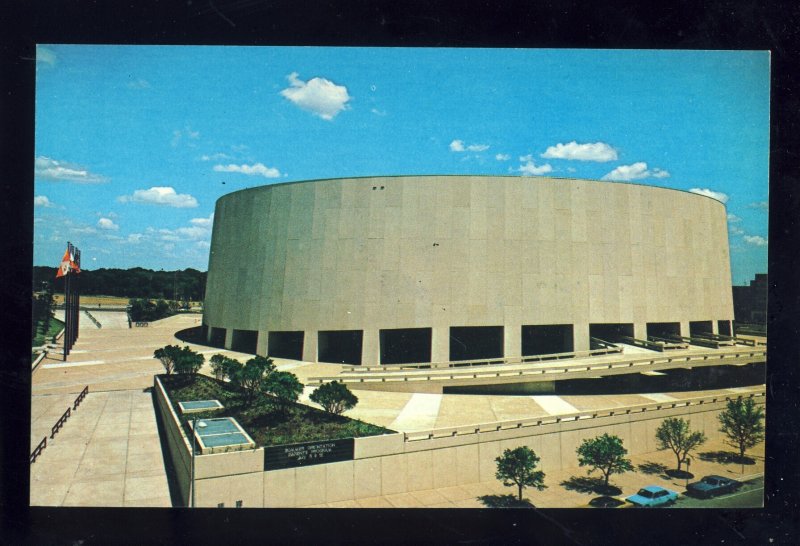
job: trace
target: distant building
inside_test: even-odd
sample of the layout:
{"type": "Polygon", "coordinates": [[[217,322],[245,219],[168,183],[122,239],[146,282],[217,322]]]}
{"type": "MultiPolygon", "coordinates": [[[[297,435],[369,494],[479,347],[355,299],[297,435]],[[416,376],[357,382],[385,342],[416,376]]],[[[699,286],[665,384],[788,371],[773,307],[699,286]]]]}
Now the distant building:
{"type": "Polygon", "coordinates": [[[592,338],[688,336],[704,332],[730,335],[733,312],[725,205],[716,200],[694,193],[637,184],[537,177],[453,176],[399,176],[321,180],[270,185],[239,191],[221,197],[216,203],[203,320],[205,334],[212,344],[244,352],[311,361],[363,364],[449,361],[589,350],[592,338]]]}
{"type": "Polygon", "coordinates": [[[768,274],[756,274],[754,279],[750,281],[749,286],[733,286],[733,301],[735,321],[740,324],[756,324],[765,325],[766,321],[768,282],[768,274]]]}

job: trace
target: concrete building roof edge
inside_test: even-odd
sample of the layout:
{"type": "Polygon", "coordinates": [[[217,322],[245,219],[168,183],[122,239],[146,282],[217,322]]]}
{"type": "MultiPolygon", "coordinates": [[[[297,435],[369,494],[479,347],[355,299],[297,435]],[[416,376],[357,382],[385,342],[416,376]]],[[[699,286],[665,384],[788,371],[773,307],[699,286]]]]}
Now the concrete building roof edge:
{"type": "Polygon", "coordinates": [[[438,174],[416,174],[412,175],[385,175],[341,177],[301,180],[268,184],[240,189],[221,196],[217,199],[216,203],[232,195],[250,191],[263,190],[268,188],[300,184],[345,180],[384,179],[415,178],[453,177],[468,178],[483,178],[512,179],[527,178],[541,180],[573,181],[609,184],[641,186],[647,188],[685,193],[712,200],[726,209],[726,204],[712,197],[687,190],[645,184],[636,182],[603,180],[586,178],[539,176],[526,177],[515,175],[484,175],[438,174]]]}

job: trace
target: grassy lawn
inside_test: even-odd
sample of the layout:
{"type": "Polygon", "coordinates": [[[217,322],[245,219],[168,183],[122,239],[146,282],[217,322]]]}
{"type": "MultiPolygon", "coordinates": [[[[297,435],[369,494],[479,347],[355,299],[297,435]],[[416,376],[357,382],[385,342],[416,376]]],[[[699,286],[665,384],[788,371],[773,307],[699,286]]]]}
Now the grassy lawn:
{"type": "Polygon", "coordinates": [[[33,347],[38,347],[43,345],[47,342],[51,341],[53,336],[57,335],[64,327],[64,323],[61,321],[51,317],[49,329],[46,333],[43,330],[43,323],[37,324],[36,336],[34,338],[32,344],[33,347]]]}
{"type": "Polygon", "coordinates": [[[249,405],[245,403],[239,392],[229,384],[203,375],[197,375],[193,383],[189,375],[159,375],[188,436],[191,429],[188,424],[195,416],[199,418],[234,417],[253,439],[257,446],[268,446],[294,443],[379,435],[394,432],[388,429],[343,416],[338,416],[301,404],[292,404],[285,414],[279,410],[270,397],[262,395],[249,405]],[[210,412],[193,413],[188,416],[182,415],[178,406],[178,401],[205,400],[216,399],[223,403],[224,409],[210,412]]]}

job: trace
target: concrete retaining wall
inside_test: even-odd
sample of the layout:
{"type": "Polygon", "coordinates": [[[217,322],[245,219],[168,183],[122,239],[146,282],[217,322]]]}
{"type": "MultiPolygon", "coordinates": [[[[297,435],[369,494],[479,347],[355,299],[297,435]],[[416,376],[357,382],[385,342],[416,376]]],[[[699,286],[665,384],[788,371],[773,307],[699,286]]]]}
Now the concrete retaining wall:
{"type": "MultiPolygon", "coordinates": [[[[546,472],[578,466],[576,450],[583,440],[607,433],[619,436],[631,456],[656,451],[655,431],[666,417],[682,417],[690,420],[692,429],[703,431],[709,439],[721,439],[717,417],[726,405],[726,399],[710,396],[689,406],[665,404],[659,409],[621,411],[617,415],[593,417],[590,411],[581,419],[570,418],[555,423],[552,417],[539,424],[522,420],[520,425],[496,430],[490,425],[478,427],[479,432],[462,427],[452,433],[435,432],[431,438],[400,433],[354,439],[354,460],[263,472],[264,448],[234,452],[195,456],[195,502],[197,507],[235,507],[240,500],[242,507],[299,507],[495,480],[495,459],[505,450],[527,445],[541,458],[540,468],[546,472]]],[[[183,432],[160,381],[155,379],[155,392],[182,501],[187,507],[190,503],[191,455],[189,440],[183,432]]],[[[757,404],[765,404],[764,394],[755,397],[757,404]]]]}
{"type": "Polygon", "coordinates": [[[679,416],[689,419],[693,430],[702,430],[710,440],[720,438],[717,416],[726,407],[723,401],[695,406],[681,407],[535,426],[406,442],[403,434],[356,439],[355,460],[315,466],[264,472],[264,507],[301,507],[346,500],[350,500],[495,480],[496,458],[506,449],[527,446],[534,450],[541,459],[540,468],[546,472],[578,466],[576,450],[583,440],[607,433],[619,436],[631,456],[657,450],[655,432],[665,418],[679,416]]]}
{"type": "MultiPolygon", "coordinates": [[[[236,507],[236,501],[241,501],[243,507],[261,507],[263,503],[262,487],[264,454],[262,448],[257,449],[195,456],[195,506],[200,507],[216,507],[223,502],[225,507],[236,507]]],[[[165,431],[169,458],[172,463],[180,498],[183,506],[191,506],[191,444],[181,426],[180,421],[159,378],[155,376],[154,389],[159,410],[159,415],[165,431]]]]}

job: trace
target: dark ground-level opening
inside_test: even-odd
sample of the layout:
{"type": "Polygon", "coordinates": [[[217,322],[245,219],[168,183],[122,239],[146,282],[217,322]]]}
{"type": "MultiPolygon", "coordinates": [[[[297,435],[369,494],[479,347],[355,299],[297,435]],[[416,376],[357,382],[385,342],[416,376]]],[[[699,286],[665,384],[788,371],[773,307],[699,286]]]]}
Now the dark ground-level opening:
{"type": "Polygon", "coordinates": [[[574,352],[573,330],[573,324],[562,324],[560,325],[523,325],[521,328],[521,350],[523,356],[574,352]]]}
{"type": "Polygon", "coordinates": [[[759,385],[765,383],[765,363],[754,363],[742,366],[715,366],[690,369],[676,369],[660,370],[657,376],[647,376],[637,373],[618,375],[587,379],[574,379],[543,382],[468,385],[443,387],[443,394],[496,395],[524,396],[537,395],[618,395],[648,393],[662,393],[739,388],[759,385]]]}
{"type": "Polygon", "coordinates": [[[234,329],[232,337],[231,350],[244,353],[252,354],[256,354],[258,334],[258,331],[242,330],[238,330],[234,329]]]}
{"type": "Polygon", "coordinates": [[[555,395],[629,394],[648,393],[659,393],[736,388],[759,385],[765,383],[765,366],[762,362],[741,366],[714,366],[689,369],[678,369],[659,370],[664,375],[648,376],[640,374],[628,374],[589,379],[579,379],[555,381],[555,395]]]}
{"type": "Polygon", "coordinates": [[[621,336],[634,337],[634,327],[632,323],[602,323],[600,324],[589,324],[589,336],[596,338],[612,343],[618,341],[621,336]]]}
{"type": "Polygon", "coordinates": [[[653,337],[664,338],[668,339],[674,336],[680,336],[681,334],[679,322],[668,322],[664,323],[647,323],[646,327],[647,329],[647,337],[653,337]]]}
{"type": "Polygon", "coordinates": [[[269,356],[298,360],[302,360],[304,336],[304,331],[270,331],[268,337],[268,352],[269,356]]]}
{"type": "Polygon", "coordinates": [[[504,353],[504,330],[502,326],[487,326],[483,327],[450,327],[450,361],[496,358],[502,358],[504,353]]]}
{"type": "Polygon", "coordinates": [[[210,337],[208,342],[211,346],[220,348],[224,348],[225,341],[226,335],[226,328],[211,327],[211,332],[210,337]]]}
{"type": "Polygon", "coordinates": [[[731,322],[728,320],[718,320],[718,334],[726,336],[732,336],[731,322]]]}
{"type": "Polygon", "coordinates": [[[408,329],[384,329],[379,331],[380,347],[380,363],[385,364],[431,362],[431,344],[432,330],[428,328],[410,328],[408,329]]]}
{"type": "Polygon", "coordinates": [[[706,321],[691,321],[689,324],[689,328],[690,332],[688,336],[693,337],[699,334],[709,334],[713,333],[712,320],[706,321]]]}
{"type": "Polygon", "coordinates": [[[363,335],[363,330],[343,330],[339,331],[318,331],[318,361],[325,362],[361,365],[361,359],[363,335]]]}

